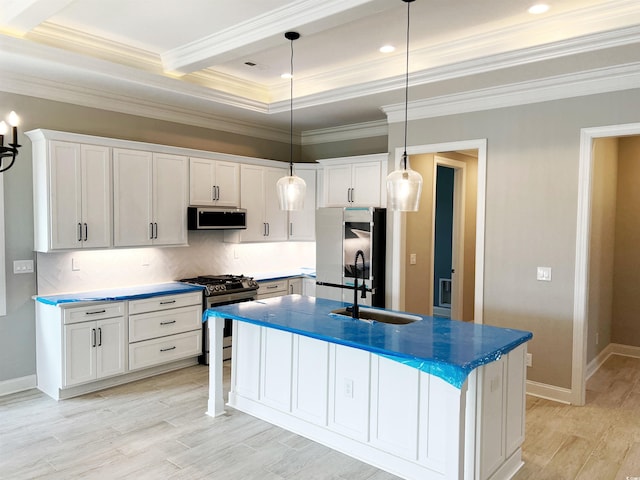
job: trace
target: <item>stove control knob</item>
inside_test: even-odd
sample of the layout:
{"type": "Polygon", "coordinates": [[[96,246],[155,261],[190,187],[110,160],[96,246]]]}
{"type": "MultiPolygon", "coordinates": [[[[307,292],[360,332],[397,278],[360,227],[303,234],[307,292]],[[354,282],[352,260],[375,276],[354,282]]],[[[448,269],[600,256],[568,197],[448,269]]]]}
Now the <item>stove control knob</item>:
{"type": "Polygon", "coordinates": [[[220,287],[219,289],[219,285],[215,285],[212,287],[214,291],[219,291],[220,287]]]}
{"type": "Polygon", "coordinates": [[[226,285],[223,284],[219,286],[221,291],[225,291],[226,289],[226,285]]]}

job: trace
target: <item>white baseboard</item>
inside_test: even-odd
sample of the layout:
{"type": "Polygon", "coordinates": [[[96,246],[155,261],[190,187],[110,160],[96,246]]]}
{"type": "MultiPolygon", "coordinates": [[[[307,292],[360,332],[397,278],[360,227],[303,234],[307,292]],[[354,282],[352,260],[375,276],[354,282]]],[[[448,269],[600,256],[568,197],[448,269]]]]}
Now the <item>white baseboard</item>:
{"type": "Polygon", "coordinates": [[[0,396],[2,396],[27,390],[34,388],[36,388],[36,374],[7,380],[0,382],[0,396]]]}
{"type": "Polygon", "coordinates": [[[526,385],[526,394],[562,403],[568,404],[572,403],[572,394],[571,389],[564,388],[527,380],[526,385]]]}
{"type": "Polygon", "coordinates": [[[616,355],[627,356],[636,358],[640,358],[640,347],[635,346],[621,345],[623,344],[610,343],[590,362],[588,363],[586,371],[586,379],[589,379],[605,362],[611,355],[616,355]]]}

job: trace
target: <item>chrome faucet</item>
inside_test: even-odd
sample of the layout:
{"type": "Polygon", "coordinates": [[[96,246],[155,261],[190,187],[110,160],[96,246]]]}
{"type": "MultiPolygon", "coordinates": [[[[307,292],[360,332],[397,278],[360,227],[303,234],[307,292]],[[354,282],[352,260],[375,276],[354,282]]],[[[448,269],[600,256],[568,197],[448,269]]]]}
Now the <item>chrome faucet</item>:
{"type": "Polygon", "coordinates": [[[354,300],[352,308],[352,318],[357,319],[359,318],[358,293],[358,271],[357,266],[358,258],[361,257],[362,259],[362,277],[361,298],[364,299],[366,298],[366,291],[367,291],[365,283],[365,270],[366,266],[364,253],[361,249],[356,252],[354,263],[354,300]]]}

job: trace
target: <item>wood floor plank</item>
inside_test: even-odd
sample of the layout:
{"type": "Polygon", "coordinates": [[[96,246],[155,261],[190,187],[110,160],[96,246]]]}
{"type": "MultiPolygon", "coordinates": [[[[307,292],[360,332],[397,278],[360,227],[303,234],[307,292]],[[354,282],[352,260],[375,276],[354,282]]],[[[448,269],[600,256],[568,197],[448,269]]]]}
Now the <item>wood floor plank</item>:
{"type": "MultiPolygon", "coordinates": [[[[228,480],[398,480],[394,476],[304,438],[232,409],[225,415],[215,418],[207,417],[208,369],[202,366],[193,366],[182,370],[58,402],[35,390],[0,397],[0,479],[23,480],[115,479],[228,480]]],[[[587,382],[587,406],[575,407],[533,397],[526,397],[526,433],[523,448],[524,467],[515,475],[514,480],[626,480],[640,474],[640,359],[613,355],[587,382]]],[[[229,367],[225,364],[226,388],[229,382],[229,367]]]]}

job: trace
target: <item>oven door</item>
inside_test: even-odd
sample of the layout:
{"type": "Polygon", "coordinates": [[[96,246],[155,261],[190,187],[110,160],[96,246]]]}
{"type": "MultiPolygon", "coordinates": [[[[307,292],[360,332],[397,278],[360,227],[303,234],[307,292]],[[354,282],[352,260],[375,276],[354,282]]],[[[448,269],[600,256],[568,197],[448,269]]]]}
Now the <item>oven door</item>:
{"type": "MultiPolygon", "coordinates": [[[[256,290],[244,292],[205,297],[204,309],[230,304],[255,300],[257,297],[256,290]]],[[[223,361],[231,359],[232,343],[232,319],[225,319],[224,323],[223,340],[223,361]]],[[[206,321],[203,324],[203,354],[199,359],[199,363],[209,365],[209,353],[210,349],[208,325],[206,321]]]]}

